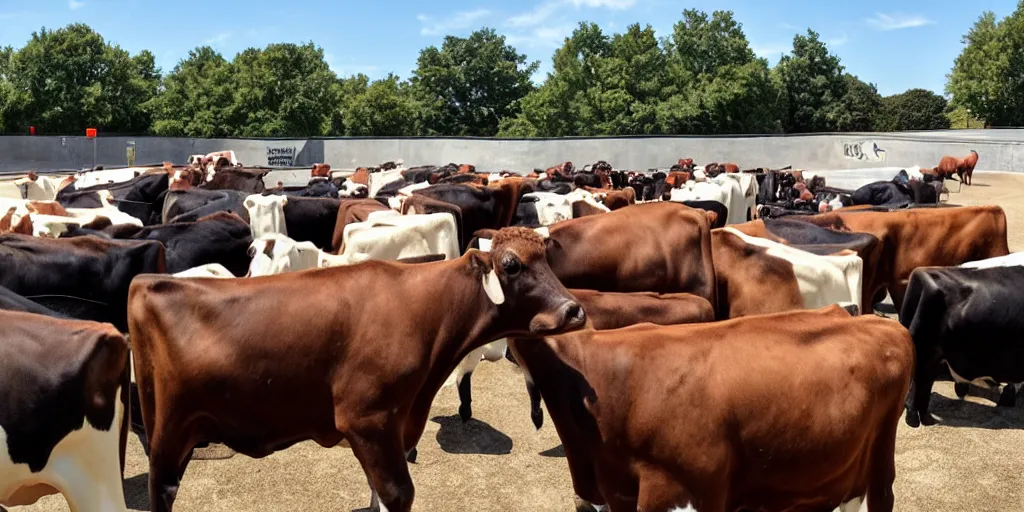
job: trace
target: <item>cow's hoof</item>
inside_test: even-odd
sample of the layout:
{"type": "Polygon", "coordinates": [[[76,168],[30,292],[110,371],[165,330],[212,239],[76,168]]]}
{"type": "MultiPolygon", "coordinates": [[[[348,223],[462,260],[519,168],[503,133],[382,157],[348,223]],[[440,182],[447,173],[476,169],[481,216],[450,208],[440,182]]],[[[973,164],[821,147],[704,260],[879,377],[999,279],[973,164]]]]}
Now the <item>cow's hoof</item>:
{"type": "Polygon", "coordinates": [[[418,453],[417,448],[414,447],[414,448],[410,450],[407,454],[407,462],[410,463],[415,463],[417,458],[418,453]]]}
{"type": "Polygon", "coordinates": [[[1005,386],[1003,390],[997,403],[997,407],[1015,407],[1016,403],[1016,394],[1014,385],[1010,384],[1005,386]]]}
{"type": "Polygon", "coordinates": [[[531,418],[534,425],[537,430],[541,429],[543,425],[544,416],[542,410],[538,409],[539,410],[531,411],[531,418]]]}
{"type": "Polygon", "coordinates": [[[954,383],[954,390],[958,398],[963,398],[968,395],[970,385],[966,383],[954,383]]]}
{"type": "Polygon", "coordinates": [[[921,424],[925,426],[931,426],[937,424],[937,420],[930,413],[924,412],[920,412],[920,418],[921,424]]]}
{"type": "Polygon", "coordinates": [[[906,424],[912,428],[916,428],[920,427],[920,420],[918,414],[908,409],[905,415],[905,420],[906,424]]]}
{"type": "Polygon", "coordinates": [[[459,408],[459,415],[461,419],[464,423],[469,421],[472,417],[472,409],[470,404],[462,404],[459,408]]]}

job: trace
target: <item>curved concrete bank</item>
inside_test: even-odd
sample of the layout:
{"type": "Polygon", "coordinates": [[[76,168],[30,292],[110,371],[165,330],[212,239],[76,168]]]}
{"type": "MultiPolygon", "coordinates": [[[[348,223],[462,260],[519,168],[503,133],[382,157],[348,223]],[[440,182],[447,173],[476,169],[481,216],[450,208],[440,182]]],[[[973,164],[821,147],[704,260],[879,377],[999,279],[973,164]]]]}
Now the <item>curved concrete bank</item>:
{"type": "MultiPolygon", "coordinates": [[[[732,137],[625,137],[538,139],[408,138],[271,139],[201,139],[154,137],[101,137],[95,140],[96,164],[110,167],[127,165],[127,147],[134,142],[135,163],[184,162],[189,155],[231,149],[244,164],[278,167],[305,167],[317,162],[326,162],[339,169],[403,159],[406,166],[454,162],[475,164],[480,171],[528,171],[568,160],[581,165],[604,159],[617,168],[643,170],[668,166],[681,157],[693,158],[697,164],[728,161],[738,163],[741,168],[794,166],[798,168],[835,170],[886,167],[935,166],[943,155],[965,156],[972,148],[981,154],[978,169],[1004,171],[1024,170],[1024,130],[970,130],[898,133],[859,133],[732,137]]],[[[93,165],[94,141],[84,137],[36,136],[0,136],[0,172],[79,170],[93,165]]]]}

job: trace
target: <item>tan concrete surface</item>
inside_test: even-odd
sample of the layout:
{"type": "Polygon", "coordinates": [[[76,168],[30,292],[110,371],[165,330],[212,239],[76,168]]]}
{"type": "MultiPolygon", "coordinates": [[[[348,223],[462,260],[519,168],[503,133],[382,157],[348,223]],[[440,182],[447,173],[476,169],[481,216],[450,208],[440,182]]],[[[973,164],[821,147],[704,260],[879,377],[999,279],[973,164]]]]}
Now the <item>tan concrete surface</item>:
{"type": "MultiPolygon", "coordinates": [[[[533,430],[521,372],[505,360],[496,364],[482,362],[474,375],[474,421],[463,426],[457,416],[458,398],[454,387],[444,388],[435,401],[431,420],[419,445],[419,460],[410,467],[416,490],[415,511],[572,511],[573,495],[567,466],[549,418],[539,432],[533,430]]],[[[911,429],[901,421],[897,442],[896,511],[945,512],[1024,511],[1024,408],[996,409],[993,402],[972,396],[963,401],[955,399],[950,382],[937,383],[931,409],[944,421],[938,426],[911,429]]],[[[362,471],[348,448],[324,449],[308,441],[258,461],[239,455],[220,460],[193,460],[183,479],[175,509],[183,511],[333,511],[358,509],[367,506],[370,494],[362,471]]],[[[1006,210],[1009,222],[1010,249],[1024,251],[1024,174],[975,173],[975,185],[951,196],[951,202],[964,205],[998,204],[1006,210]]],[[[149,510],[146,487],[147,463],[140,444],[131,437],[125,487],[129,510],[149,510]]],[[[47,497],[34,506],[11,509],[15,512],[68,510],[62,497],[47,497]]],[[[215,446],[202,455],[216,458],[226,452],[215,446]]],[[[678,411],[681,422],[699,411],[678,411]]]]}

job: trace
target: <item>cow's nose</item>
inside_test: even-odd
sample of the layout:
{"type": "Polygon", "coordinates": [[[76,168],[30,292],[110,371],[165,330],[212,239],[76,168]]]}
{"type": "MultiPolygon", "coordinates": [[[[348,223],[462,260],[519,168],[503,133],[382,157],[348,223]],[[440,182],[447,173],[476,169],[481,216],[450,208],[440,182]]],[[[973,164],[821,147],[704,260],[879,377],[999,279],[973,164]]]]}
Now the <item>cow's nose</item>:
{"type": "Polygon", "coordinates": [[[565,322],[567,326],[575,327],[583,323],[585,319],[585,314],[583,309],[579,303],[572,301],[565,308],[565,322]]]}

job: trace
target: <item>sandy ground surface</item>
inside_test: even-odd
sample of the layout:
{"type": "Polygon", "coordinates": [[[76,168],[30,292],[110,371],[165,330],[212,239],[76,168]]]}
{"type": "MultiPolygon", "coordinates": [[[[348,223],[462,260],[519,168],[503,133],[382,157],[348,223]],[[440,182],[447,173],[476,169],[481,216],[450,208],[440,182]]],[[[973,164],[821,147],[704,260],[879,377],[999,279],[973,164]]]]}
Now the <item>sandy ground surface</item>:
{"type": "MultiPolygon", "coordinates": [[[[463,425],[457,415],[458,401],[455,387],[443,388],[433,405],[432,418],[419,445],[419,459],[410,469],[417,490],[414,510],[533,511],[573,511],[573,494],[567,465],[555,430],[548,420],[539,432],[533,428],[521,373],[510,362],[482,363],[474,375],[474,419],[463,425]]],[[[1023,511],[1024,501],[1024,408],[997,409],[991,400],[972,396],[964,400],[956,399],[949,381],[936,384],[931,408],[942,424],[912,430],[901,421],[897,442],[896,510],[939,512],[1023,511]]],[[[360,509],[368,505],[369,492],[363,472],[347,448],[325,449],[307,442],[260,460],[234,455],[216,446],[197,454],[206,460],[193,460],[184,476],[176,505],[182,511],[331,511],[360,509]]],[[[951,202],[964,205],[997,204],[1007,210],[1011,251],[1024,251],[1024,175],[975,173],[975,185],[951,196],[951,202]]],[[[133,435],[129,447],[125,486],[128,509],[148,511],[147,462],[140,445],[133,435]]],[[[46,497],[34,506],[15,508],[12,512],[68,510],[61,496],[46,497]]]]}

